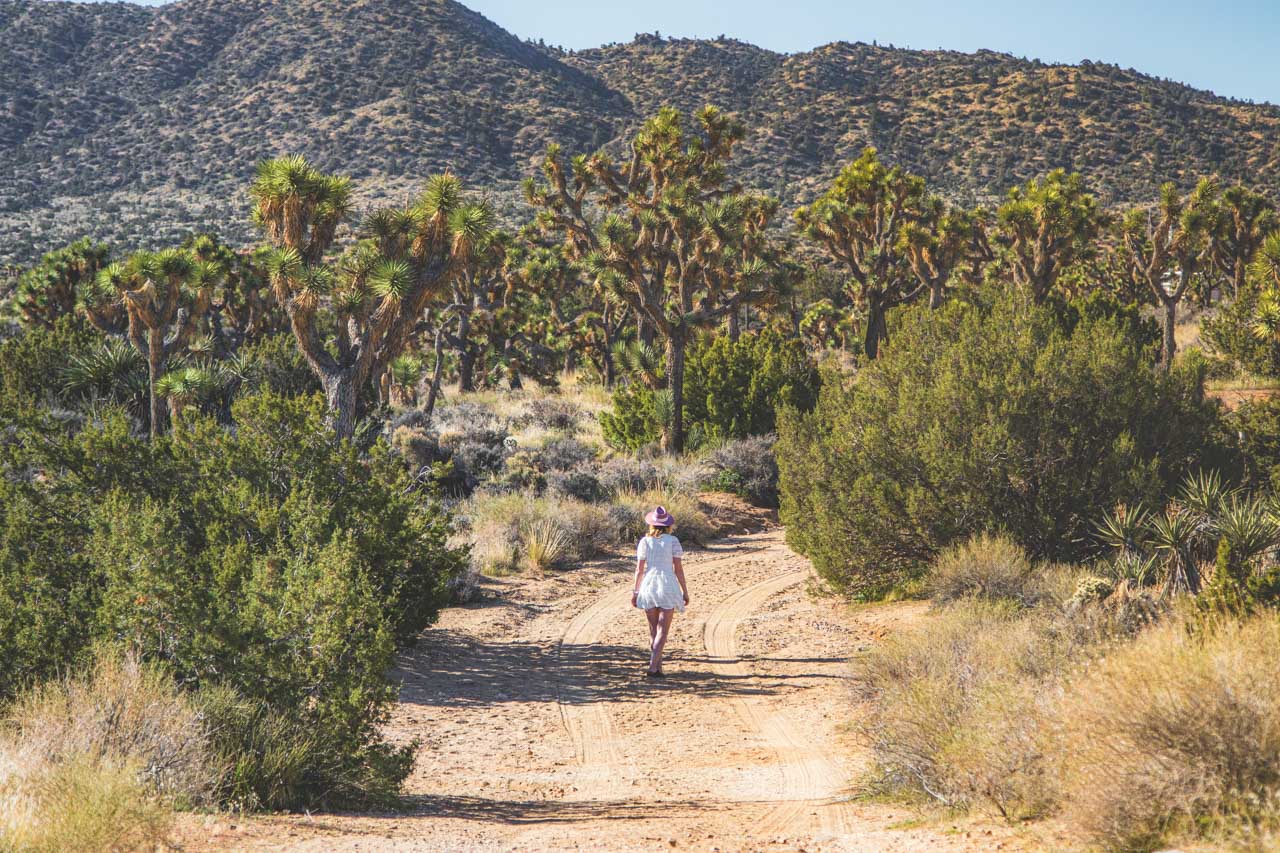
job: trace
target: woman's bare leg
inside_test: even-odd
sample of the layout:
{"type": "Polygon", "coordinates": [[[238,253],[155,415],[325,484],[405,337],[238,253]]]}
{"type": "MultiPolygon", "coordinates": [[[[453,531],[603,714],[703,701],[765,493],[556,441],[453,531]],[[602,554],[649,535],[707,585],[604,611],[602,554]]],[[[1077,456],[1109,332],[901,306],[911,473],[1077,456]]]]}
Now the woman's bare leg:
{"type": "Polygon", "coordinates": [[[670,609],[662,609],[659,613],[649,669],[653,672],[660,672],[662,663],[663,651],[672,623],[674,611],[670,609]]]}
{"type": "Polygon", "coordinates": [[[660,611],[658,608],[650,608],[645,611],[648,623],[650,638],[650,647],[651,653],[655,642],[659,619],[660,611]]]}

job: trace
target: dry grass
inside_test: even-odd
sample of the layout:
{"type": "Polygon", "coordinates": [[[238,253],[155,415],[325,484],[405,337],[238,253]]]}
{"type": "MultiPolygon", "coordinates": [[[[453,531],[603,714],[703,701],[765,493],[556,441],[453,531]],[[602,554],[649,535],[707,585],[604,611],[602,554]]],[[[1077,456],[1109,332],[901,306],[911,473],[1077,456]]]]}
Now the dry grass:
{"type": "Polygon", "coordinates": [[[1069,644],[1055,640],[1046,616],[1029,614],[1009,602],[997,603],[974,599],[949,606],[911,632],[891,637],[874,647],[857,664],[858,677],[874,701],[859,727],[877,762],[879,786],[890,792],[924,794],[952,807],[989,809],[1010,818],[1044,813],[1055,800],[1054,786],[1043,758],[1047,718],[1040,688],[1066,668],[1070,659],[1069,644]]]}
{"type": "Polygon", "coordinates": [[[20,698],[13,707],[0,740],[0,850],[109,850],[154,848],[166,834],[172,809],[210,803],[224,771],[216,758],[200,716],[165,674],[134,661],[103,654],[85,676],[51,683],[20,698]]]}
{"type": "Polygon", "coordinates": [[[1227,621],[1208,636],[1196,636],[1177,620],[1155,627],[1075,680],[1061,704],[1061,739],[1058,745],[1069,795],[1065,815],[1069,824],[1106,849],[1146,851],[1187,836],[1221,837],[1254,846],[1250,839],[1265,843],[1257,833],[1280,826],[1280,621],[1271,613],[1243,623],[1227,621]]]}
{"type": "Polygon", "coordinates": [[[966,598],[979,598],[996,601],[1009,600],[1028,606],[1044,603],[1064,604],[1074,592],[1081,573],[1077,568],[1032,561],[1020,546],[1005,536],[983,533],[946,550],[935,559],[925,579],[925,589],[936,602],[947,603],[966,598]]]}
{"type": "Polygon", "coordinates": [[[98,851],[153,850],[163,844],[172,823],[172,810],[151,794],[140,780],[143,768],[134,763],[118,763],[81,756],[67,762],[48,764],[14,750],[13,744],[0,747],[0,850],[36,853],[94,853],[98,851]]]}

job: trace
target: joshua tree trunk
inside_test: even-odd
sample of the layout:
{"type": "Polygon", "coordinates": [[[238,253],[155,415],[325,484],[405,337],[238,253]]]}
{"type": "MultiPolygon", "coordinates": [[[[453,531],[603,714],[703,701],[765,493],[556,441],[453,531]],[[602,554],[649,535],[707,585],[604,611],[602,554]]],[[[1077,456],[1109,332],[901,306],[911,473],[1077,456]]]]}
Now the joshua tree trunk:
{"type": "Polygon", "coordinates": [[[432,416],[439,395],[443,373],[443,351],[444,347],[443,326],[436,332],[434,347],[434,369],[426,402],[424,406],[424,411],[428,419],[432,416]]]}
{"type": "Polygon", "coordinates": [[[888,339],[887,327],[885,314],[886,310],[882,297],[878,294],[874,293],[868,296],[867,324],[864,339],[864,351],[868,359],[876,360],[880,343],[888,339]]]}
{"type": "Polygon", "coordinates": [[[331,425],[339,439],[350,439],[354,433],[357,404],[357,385],[355,371],[351,369],[343,369],[324,377],[323,385],[330,413],[331,425]]]}
{"type": "Polygon", "coordinates": [[[642,313],[637,311],[637,336],[639,341],[646,346],[652,346],[655,341],[655,330],[642,313]]]}
{"type": "Polygon", "coordinates": [[[934,309],[941,307],[943,300],[944,289],[942,280],[939,280],[932,283],[930,287],[929,308],[934,309]]]}
{"type": "Polygon", "coordinates": [[[604,386],[607,388],[612,388],[616,381],[616,368],[613,357],[612,348],[612,340],[606,325],[604,333],[604,342],[603,351],[601,355],[602,361],[604,386]]]}
{"type": "Polygon", "coordinates": [[[1165,314],[1164,319],[1164,327],[1162,365],[1166,372],[1172,369],[1174,359],[1176,352],[1176,338],[1175,334],[1176,322],[1177,301],[1166,297],[1163,301],[1165,314]]]}
{"type": "Polygon", "coordinates": [[[672,453],[682,453],[684,448],[683,402],[683,378],[685,354],[685,329],[677,327],[673,329],[668,340],[666,358],[667,364],[668,386],[671,392],[672,409],[671,422],[667,428],[664,444],[667,450],[672,453]]]}
{"type": "Polygon", "coordinates": [[[163,419],[163,401],[157,393],[157,384],[164,372],[165,362],[165,351],[163,330],[153,329],[148,331],[147,350],[149,385],[150,436],[153,441],[158,437],[163,419]]]}
{"type": "Polygon", "coordinates": [[[740,309],[736,306],[727,314],[727,334],[731,342],[738,342],[740,335],[740,309]]]}

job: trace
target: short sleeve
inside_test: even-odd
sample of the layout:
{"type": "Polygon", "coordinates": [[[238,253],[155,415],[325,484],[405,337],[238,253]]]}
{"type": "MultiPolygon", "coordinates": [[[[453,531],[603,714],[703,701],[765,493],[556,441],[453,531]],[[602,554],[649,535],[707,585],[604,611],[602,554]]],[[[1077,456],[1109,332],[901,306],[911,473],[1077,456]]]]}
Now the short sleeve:
{"type": "Polygon", "coordinates": [[[672,544],[671,551],[673,558],[682,557],[684,554],[681,544],[678,538],[671,536],[672,544]]]}
{"type": "Polygon", "coordinates": [[[648,556],[648,537],[642,537],[637,544],[637,550],[636,554],[637,560],[647,560],[648,556]]]}

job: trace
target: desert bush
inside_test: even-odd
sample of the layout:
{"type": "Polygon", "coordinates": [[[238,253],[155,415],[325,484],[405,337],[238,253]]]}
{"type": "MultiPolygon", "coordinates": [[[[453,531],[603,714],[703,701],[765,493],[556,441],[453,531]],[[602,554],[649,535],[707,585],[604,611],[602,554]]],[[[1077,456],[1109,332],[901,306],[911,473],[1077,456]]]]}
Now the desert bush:
{"type": "MultiPolygon", "coordinates": [[[[784,405],[804,412],[812,409],[820,383],[817,368],[801,341],[785,339],[769,331],[742,336],[735,342],[724,336],[704,335],[689,349],[685,369],[684,423],[691,449],[711,441],[723,441],[771,433],[775,430],[777,409],[784,405]]],[[[606,443],[616,448],[637,451],[657,442],[670,418],[670,393],[635,382],[614,391],[613,410],[599,415],[606,443]]]]}
{"type": "Polygon", "coordinates": [[[832,375],[813,414],[785,413],[778,442],[782,513],[790,544],[813,559],[818,571],[837,588],[856,595],[874,595],[919,572],[946,545],[984,530],[1003,529],[1035,558],[1068,562],[1088,556],[1094,521],[1117,503],[1160,505],[1189,468],[1215,465],[1229,450],[1216,405],[1202,400],[1196,377],[1158,372],[1142,345],[1111,320],[1080,321],[1068,335],[1051,310],[1024,303],[1018,294],[1003,294],[986,304],[951,303],[939,309],[913,308],[903,313],[896,337],[852,379],[832,375]]]}
{"type": "Polygon", "coordinates": [[[384,444],[366,453],[332,439],[319,398],[258,395],[235,402],[233,432],[207,418],[191,418],[180,435],[152,443],[133,435],[120,417],[72,435],[51,435],[5,447],[0,485],[0,594],[13,608],[0,607],[0,685],[30,681],[75,658],[93,637],[134,643],[146,659],[165,662],[185,685],[226,685],[311,733],[317,745],[298,799],[289,806],[386,801],[410,767],[411,751],[384,744],[378,728],[395,693],[385,677],[396,647],[410,641],[448,599],[451,583],[464,569],[466,554],[448,547],[449,518],[384,444]],[[15,476],[29,468],[49,472],[40,478],[15,476]],[[53,645],[53,651],[36,645],[31,636],[53,645]]]}
{"type": "Polygon", "coordinates": [[[658,468],[651,462],[628,455],[618,455],[603,462],[599,467],[597,476],[602,486],[610,493],[625,491],[637,492],[645,490],[655,485],[659,478],[658,468]]]}
{"type": "Polygon", "coordinates": [[[605,501],[611,493],[602,483],[594,463],[582,463],[567,471],[555,471],[548,475],[547,484],[552,493],[590,503],[605,501]]]}
{"type": "Polygon", "coordinates": [[[615,496],[615,503],[623,508],[620,517],[629,519],[627,528],[623,531],[624,539],[628,544],[639,540],[648,529],[643,517],[657,505],[664,506],[676,519],[675,535],[685,544],[704,545],[716,538],[718,532],[697,500],[696,491],[670,490],[657,487],[652,487],[642,491],[622,491],[615,496]]]}
{"type": "Polygon", "coordinates": [[[856,663],[856,676],[874,702],[857,727],[869,744],[877,766],[879,784],[889,791],[921,793],[953,807],[990,809],[1012,818],[1041,814],[1055,803],[1056,792],[1051,770],[1043,758],[1050,728],[1042,688],[1046,682],[1062,673],[1075,658],[1070,643],[1053,631],[1045,614],[1025,612],[1010,602],[992,602],[975,599],[951,605],[911,630],[892,635],[876,645],[856,663]]]}
{"type": "Polygon", "coordinates": [[[0,850],[75,851],[155,849],[167,833],[173,808],[213,804],[227,769],[215,747],[199,710],[164,671],[104,647],[86,672],[48,682],[20,696],[10,707],[0,734],[0,850]]]}
{"type": "Polygon", "coordinates": [[[596,449],[581,441],[568,437],[559,437],[548,441],[537,451],[537,458],[542,468],[547,471],[566,471],[595,459],[597,453],[596,449]]]}
{"type": "Polygon", "coordinates": [[[263,337],[242,347],[237,354],[236,368],[241,380],[240,393],[245,395],[268,392],[281,396],[292,397],[318,393],[323,390],[315,374],[307,364],[291,334],[282,333],[263,337]]]}
{"type": "Polygon", "coordinates": [[[971,597],[993,600],[1007,599],[1026,605],[1035,603],[1040,597],[1037,581],[1041,568],[1028,557],[1025,550],[1008,538],[984,533],[944,550],[931,564],[926,580],[926,587],[932,598],[943,603],[971,597]]]}
{"type": "Polygon", "coordinates": [[[650,389],[638,383],[632,383],[615,389],[612,400],[613,406],[611,411],[600,412],[598,416],[603,436],[608,445],[621,450],[635,452],[656,445],[661,438],[664,422],[659,412],[658,396],[661,392],[650,389]]]}
{"type": "Polygon", "coordinates": [[[210,805],[220,782],[222,770],[200,714],[163,670],[140,663],[137,658],[102,650],[86,673],[45,683],[20,696],[9,711],[7,723],[27,759],[51,766],[84,758],[118,767],[135,766],[146,789],[179,805],[210,805]]]}
{"type": "Polygon", "coordinates": [[[0,343],[0,407],[12,411],[29,410],[41,404],[58,403],[62,398],[65,385],[64,370],[69,362],[101,345],[102,339],[75,316],[65,316],[58,320],[52,329],[36,327],[27,329],[21,336],[0,343]]]}
{"type": "Polygon", "coordinates": [[[813,408],[818,393],[819,373],[803,342],[767,331],[740,336],[735,342],[726,336],[706,335],[688,352],[685,371],[685,416],[689,430],[697,430],[708,440],[729,440],[773,433],[776,429],[776,411],[782,405],[805,412],[813,408]]]}
{"type": "Polygon", "coordinates": [[[1098,662],[1066,692],[1061,711],[1062,741],[1058,746],[1067,794],[1067,823],[1109,850],[1151,850],[1181,836],[1227,834],[1264,822],[1276,825],[1280,800],[1280,624],[1273,613],[1243,621],[1225,620],[1207,635],[1190,632],[1176,620],[1160,625],[1098,662]]]}
{"type": "Polygon", "coordinates": [[[532,399],[528,402],[525,412],[516,419],[517,426],[533,425],[545,429],[572,433],[577,430],[583,418],[583,410],[578,404],[570,400],[563,400],[549,397],[532,399]]]}
{"type": "Polygon", "coordinates": [[[1280,400],[1273,398],[1258,400],[1247,400],[1228,416],[1230,424],[1239,435],[1244,466],[1246,485],[1255,489],[1274,489],[1280,485],[1280,400]]]}
{"type": "Polygon", "coordinates": [[[483,430],[496,430],[498,426],[498,417],[491,409],[477,402],[463,400],[458,402],[438,407],[432,417],[432,425],[442,436],[449,433],[472,433],[483,430]]]}
{"type": "Polygon", "coordinates": [[[1254,331],[1257,315],[1258,293],[1256,288],[1248,288],[1231,301],[1220,303],[1216,309],[1202,320],[1199,335],[1211,352],[1230,362],[1239,369],[1256,375],[1273,376],[1280,374],[1280,342],[1272,338],[1260,338],[1254,331]]]}
{"type": "Polygon", "coordinates": [[[739,495],[759,506],[768,507],[777,506],[778,469],[774,449],[774,436],[753,436],[719,445],[707,455],[705,461],[713,472],[709,486],[717,490],[739,495]]]}

